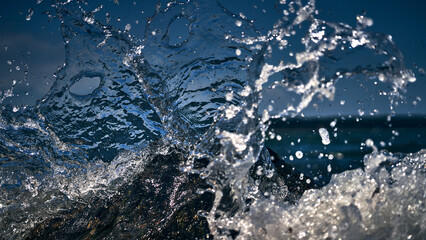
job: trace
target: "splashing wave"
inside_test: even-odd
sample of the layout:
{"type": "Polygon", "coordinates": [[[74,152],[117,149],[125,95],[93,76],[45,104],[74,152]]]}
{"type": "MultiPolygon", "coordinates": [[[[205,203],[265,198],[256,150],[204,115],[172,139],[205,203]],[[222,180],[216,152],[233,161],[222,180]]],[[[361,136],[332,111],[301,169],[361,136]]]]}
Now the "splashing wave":
{"type": "Polygon", "coordinates": [[[275,7],[281,15],[271,29],[266,31],[242,14],[233,14],[222,1],[200,1],[171,2],[164,7],[158,6],[154,15],[148,22],[144,39],[129,35],[130,26],[123,31],[101,23],[78,1],[57,2],[52,5],[60,20],[66,51],[66,64],[56,73],[57,79],[49,93],[35,107],[23,106],[19,109],[3,106],[0,117],[0,230],[5,238],[42,237],[51,222],[52,233],[79,229],[78,236],[97,236],[124,237],[126,227],[133,230],[133,236],[153,237],[155,231],[163,231],[183,207],[185,194],[210,194],[204,201],[208,206],[193,217],[206,219],[209,227],[197,237],[213,236],[218,238],[235,237],[242,239],[309,239],[352,238],[356,233],[361,238],[381,239],[425,236],[424,219],[425,151],[404,156],[376,151],[365,157],[365,170],[358,169],[335,175],[329,184],[320,189],[310,178],[292,170],[291,175],[280,174],[278,157],[264,147],[270,120],[297,115],[316,97],[334,98],[336,81],[358,77],[377,80],[389,85],[390,103],[401,97],[406,85],[416,79],[405,67],[402,56],[389,35],[368,32],[366,28],[371,24],[368,18],[359,15],[357,27],[328,22],[316,18],[315,2],[279,1],[275,7]],[[104,236],[100,228],[100,216],[94,218],[79,213],[96,208],[100,201],[111,209],[118,204],[108,200],[117,198],[136,181],[159,198],[149,202],[163,206],[160,197],[164,190],[170,205],[159,215],[133,223],[122,223],[123,215],[115,215],[104,236]],[[171,156],[179,148],[178,163],[170,163],[175,173],[151,168],[166,169],[169,162],[161,160],[162,166],[152,165],[161,156],[171,156]],[[180,174],[197,175],[196,181],[204,184],[183,188],[191,178],[180,174]],[[175,176],[173,183],[154,181],[156,176],[175,176]],[[148,223],[154,219],[161,223],[157,230],[148,223]],[[55,219],[60,219],[63,229],[55,229],[55,219]],[[89,81],[90,91],[78,92],[89,81]],[[175,29],[180,25],[183,36],[176,36],[175,29]],[[84,220],[77,224],[77,216],[84,220]]]}

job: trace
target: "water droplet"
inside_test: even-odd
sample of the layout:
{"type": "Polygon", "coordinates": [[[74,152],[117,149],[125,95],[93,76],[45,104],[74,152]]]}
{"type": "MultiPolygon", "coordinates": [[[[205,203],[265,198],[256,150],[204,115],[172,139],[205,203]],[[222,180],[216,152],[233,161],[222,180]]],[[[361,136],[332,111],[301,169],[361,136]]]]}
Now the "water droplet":
{"type": "Polygon", "coordinates": [[[272,178],[274,174],[274,171],[270,170],[266,170],[265,172],[265,176],[268,178],[272,178]]]}
{"type": "Polygon", "coordinates": [[[263,173],[263,168],[260,166],[257,168],[256,175],[261,176],[263,173]]]}
{"type": "Polygon", "coordinates": [[[319,131],[319,133],[322,139],[322,143],[325,145],[326,145],[330,144],[329,133],[325,128],[320,128],[319,131]]]}
{"type": "Polygon", "coordinates": [[[93,17],[89,17],[87,16],[82,19],[89,24],[94,24],[94,18],[93,17]]]}
{"type": "Polygon", "coordinates": [[[30,21],[33,15],[34,11],[31,7],[28,11],[29,13],[26,17],[26,21],[30,21]]]}
{"type": "Polygon", "coordinates": [[[233,92],[230,92],[225,95],[225,99],[228,101],[232,101],[233,97],[233,92]]]}
{"type": "Polygon", "coordinates": [[[129,31],[131,28],[131,24],[126,24],[125,29],[125,31],[129,31]]]}
{"type": "Polygon", "coordinates": [[[373,20],[370,18],[360,15],[359,14],[356,18],[359,24],[363,27],[369,27],[373,25],[373,20]]]}

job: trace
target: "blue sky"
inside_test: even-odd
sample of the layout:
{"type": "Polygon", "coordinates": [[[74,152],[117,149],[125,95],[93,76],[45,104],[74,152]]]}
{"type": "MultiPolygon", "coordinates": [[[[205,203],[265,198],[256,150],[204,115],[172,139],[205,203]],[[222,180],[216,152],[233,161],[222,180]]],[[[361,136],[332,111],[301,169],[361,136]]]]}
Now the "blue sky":
{"type": "MultiPolygon", "coordinates": [[[[59,21],[54,18],[50,19],[45,12],[48,8],[50,1],[45,0],[40,4],[36,4],[36,0],[32,1],[18,0],[5,0],[0,11],[0,91],[14,88],[15,97],[4,99],[3,104],[32,104],[46,94],[55,78],[53,73],[65,62],[65,51],[59,27],[59,21]],[[29,22],[25,18],[34,10],[29,22]]],[[[397,113],[426,113],[426,77],[422,69],[426,69],[426,29],[424,25],[426,21],[426,16],[423,12],[426,7],[426,1],[372,0],[343,1],[335,0],[317,0],[318,18],[334,22],[343,22],[352,26],[356,26],[356,15],[364,14],[373,19],[374,24],[369,30],[392,35],[394,41],[403,54],[408,68],[413,70],[417,78],[416,82],[409,85],[405,94],[408,103],[397,107],[397,113]],[[418,101],[417,105],[413,106],[413,101],[418,101]]],[[[343,81],[337,84],[337,89],[335,101],[317,101],[304,111],[306,115],[315,115],[356,114],[361,105],[367,112],[373,109],[379,109],[381,113],[386,113],[388,106],[387,100],[378,96],[373,85],[368,92],[359,87],[360,82],[355,81],[343,81]],[[343,106],[339,103],[342,99],[346,102],[343,106]],[[372,103],[371,96],[375,98],[372,103]]],[[[154,12],[156,1],[121,1],[118,6],[112,1],[91,1],[85,8],[94,10],[101,2],[104,8],[96,14],[96,19],[106,22],[106,11],[111,18],[109,24],[122,30],[128,22],[132,26],[130,33],[141,38],[144,34],[146,21],[154,12]]],[[[263,15],[251,6],[256,4],[262,9],[268,9],[273,7],[275,1],[271,0],[230,0],[221,2],[231,11],[244,12],[248,17],[252,17],[266,29],[274,22],[276,17],[271,11],[263,15]]]]}

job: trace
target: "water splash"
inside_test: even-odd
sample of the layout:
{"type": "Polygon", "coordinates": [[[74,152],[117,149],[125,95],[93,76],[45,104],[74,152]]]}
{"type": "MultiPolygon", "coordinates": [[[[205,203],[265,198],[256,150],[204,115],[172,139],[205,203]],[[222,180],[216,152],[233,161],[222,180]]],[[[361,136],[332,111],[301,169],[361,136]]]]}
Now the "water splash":
{"type": "MultiPolygon", "coordinates": [[[[350,171],[334,176],[330,184],[320,189],[302,192],[318,186],[311,178],[295,171],[282,170],[280,159],[264,147],[266,136],[271,135],[270,120],[296,116],[316,97],[333,99],[337,82],[360,77],[378,80],[391,87],[388,93],[391,108],[409,82],[415,81],[414,74],[405,68],[402,56],[389,35],[367,32],[372,20],[364,16],[357,16],[358,24],[354,29],[346,24],[326,22],[316,17],[315,1],[279,1],[276,6],[281,14],[271,29],[260,29],[259,24],[242,13],[234,14],[222,1],[173,1],[157,7],[154,14],[148,21],[144,38],[129,35],[133,25],[127,24],[123,31],[104,24],[94,16],[103,6],[87,12],[82,1],[57,1],[52,5],[60,22],[66,50],[66,63],[56,74],[56,81],[46,97],[39,101],[37,106],[14,109],[3,107],[0,116],[0,192],[1,230],[6,238],[23,238],[45,221],[61,215],[62,209],[77,209],[92,202],[94,198],[109,198],[120,194],[120,189],[145,171],[145,167],[158,155],[169,155],[176,147],[185,156],[179,166],[182,171],[197,174],[210,185],[198,191],[215,193],[211,209],[202,214],[208,221],[210,233],[217,238],[237,237],[243,239],[258,239],[297,238],[320,239],[350,237],[356,232],[361,232],[365,238],[423,236],[425,229],[420,223],[424,213],[423,198],[425,152],[404,156],[375,152],[365,158],[366,168],[350,171]],[[384,220],[392,223],[392,232],[382,232],[384,220]],[[396,209],[393,199],[404,200],[396,209]],[[207,164],[196,164],[201,158],[209,160],[207,164]],[[416,219],[409,226],[404,219],[416,219]]],[[[324,127],[319,130],[324,145],[331,145],[329,133],[324,127]]],[[[304,152],[297,151],[296,158],[303,158],[304,152]]],[[[159,185],[157,191],[168,187],[159,185]]]]}
{"type": "Polygon", "coordinates": [[[401,239],[421,239],[425,232],[421,219],[424,219],[425,214],[423,197],[426,190],[422,187],[425,183],[425,150],[417,153],[404,156],[396,156],[385,152],[372,154],[365,157],[366,171],[360,169],[348,171],[333,177],[329,184],[320,190],[310,190],[303,195],[297,205],[285,204],[267,199],[260,199],[251,207],[249,213],[237,221],[240,231],[239,239],[322,239],[339,238],[350,239],[354,238],[371,239],[386,239],[390,238],[401,239]],[[399,198],[398,202],[392,201],[399,198]]]}

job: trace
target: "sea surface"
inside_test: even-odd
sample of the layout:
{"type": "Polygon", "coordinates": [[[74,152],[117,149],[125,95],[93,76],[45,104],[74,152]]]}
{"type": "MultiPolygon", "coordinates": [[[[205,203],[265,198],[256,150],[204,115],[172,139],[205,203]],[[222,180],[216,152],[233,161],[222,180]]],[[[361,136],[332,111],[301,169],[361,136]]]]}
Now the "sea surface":
{"type": "Polygon", "coordinates": [[[363,117],[356,116],[332,117],[325,116],[317,118],[291,118],[284,121],[280,120],[272,122],[270,127],[275,135],[272,139],[272,133],[267,139],[265,145],[274,150],[284,161],[302,171],[307,175],[318,178],[318,183],[324,184],[328,183],[332,174],[340,173],[351,169],[364,168],[364,155],[373,153],[374,149],[396,153],[408,153],[417,152],[426,147],[426,120],[425,116],[396,116],[389,118],[385,116],[363,117]],[[318,129],[323,128],[329,132],[330,144],[326,145],[322,144],[322,139],[318,129]],[[371,140],[371,146],[366,145],[371,140]]]}
{"type": "MultiPolygon", "coordinates": [[[[368,31],[373,19],[359,14],[356,27],[318,19],[314,1],[271,1],[265,8],[275,19],[274,25],[266,26],[244,14],[232,12],[227,1],[197,0],[158,2],[152,16],[148,19],[143,37],[130,34],[133,23],[121,28],[112,26],[108,7],[93,5],[87,1],[39,1],[52,19],[59,20],[66,54],[65,64],[54,73],[56,80],[46,96],[39,100],[35,106],[1,104],[0,112],[0,239],[331,239],[423,239],[426,234],[425,194],[426,176],[426,115],[397,115],[393,108],[405,99],[404,92],[408,84],[416,81],[416,76],[405,66],[402,55],[390,36],[368,31]],[[358,115],[304,116],[302,112],[315,98],[333,102],[337,81],[356,81],[381,87],[379,94],[387,99],[388,113],[366,112],[361,108],[356,110],[358,115]]],[[[1,96],[2,101],[13,93],[12,89],[1,96]]],[[[252,11],[264,11],[251,6],[252,11]]],[[[120,1],[111,1],[112,7],[120,1]]]]}

